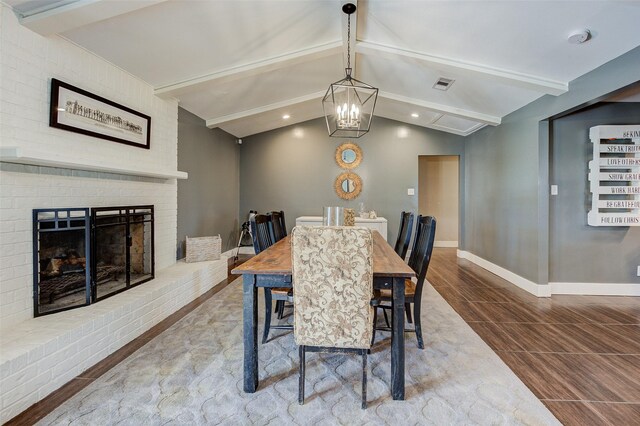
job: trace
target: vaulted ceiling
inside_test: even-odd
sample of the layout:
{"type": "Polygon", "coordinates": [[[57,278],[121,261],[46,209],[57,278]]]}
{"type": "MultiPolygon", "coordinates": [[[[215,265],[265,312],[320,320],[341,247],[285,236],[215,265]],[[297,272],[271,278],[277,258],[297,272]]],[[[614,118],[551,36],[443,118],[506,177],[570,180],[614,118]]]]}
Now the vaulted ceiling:
{"type": "MultiPolygon", "coordinates": [[[[343,0],[61,0],[3,0],[17,13],[23,25],[45,36],[59,35],[102,57],[153,86],[158,97],[179,99],[180,106],[206,120],[207,127],[218,127],[239,138],[323,116],[321,100],[329,84],[343,78],[346,64],[347,19],[341,8],[343,0]]],[[[487,125],[498,125],[506,115],[544,95],[556,96],[571,90],[570,81],[640,45],[640,1],[430,1],[360,0],[352,17],[351,60],[355,77],[380,89],[375,115],[465,136],[487,125]],[[591,38],[583,44],[571,44],[566,40],[573,32],[589,29],[591,38]],[[447,92],[432,88],[439,78],[454,80],[447,92]]]]}

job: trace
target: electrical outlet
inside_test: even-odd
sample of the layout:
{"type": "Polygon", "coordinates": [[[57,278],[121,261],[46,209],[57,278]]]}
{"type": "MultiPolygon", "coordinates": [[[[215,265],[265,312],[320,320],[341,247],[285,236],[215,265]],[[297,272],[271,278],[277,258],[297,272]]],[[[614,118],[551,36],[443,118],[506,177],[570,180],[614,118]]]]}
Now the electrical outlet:
{"type": "Polygon", "coordinates": [[[638,266],[637,267],[637,276],[639,276],[640,278],[640,265],[638,266]]]}
{"type": "Polygon", "coordinates": [[[413,188],[408,188],[407,191],[407,195],[411,196],[415,195],[415,189],[413,188]]]}
{"type": "Polygon", "coordinates": [[[550,191],[551,195],[558,195],[558,186],[556,185],[551,185],[551,189],[550,191]]]}

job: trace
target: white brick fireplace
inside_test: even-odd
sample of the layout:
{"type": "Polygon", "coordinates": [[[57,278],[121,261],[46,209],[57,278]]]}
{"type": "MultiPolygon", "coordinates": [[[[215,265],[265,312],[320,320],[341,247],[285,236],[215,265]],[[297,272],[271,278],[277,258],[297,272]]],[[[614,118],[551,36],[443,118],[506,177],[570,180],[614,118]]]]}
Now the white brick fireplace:
{"type": "Polygon", "coordinates": [[[86,207],[153,204],[156,210],[156,265],[159,270],[175,263],[177,216],[177,179],[158,179],[135,176],[136,171],[166,173],[177,172],[177,101],[155,97],[151,86],[98,57],[56,36],[45,38],[21,26],[10,9],[2,6],[1,79],[2,98],[0,105],[0,146],[5,154],[18,150],[18,154],[42,158],[43,164],[54,159],[78,164],[76,170],[51,167],[28,166],[3,162],[0,169],[0,233],[2,237],[0,256],[0,327],[4,328],[33,317],[32,307],[31,210],[35,208],[86,207]],[[55,128],[49,127],[50,84],[53,77],[151,116],[152,122],[150,150],[134,147],[55,128]],[[128,171],[132,175],[81,170],[83,164],[128,171]]]}
{"type": "Polygon", "coordinates": [[[175,260],[177,223],[177,172],[177,102],[156,97],[151,86],[102,59],[57,36],[45,38],[21,26],[10,8],[0,5],[0,78],[0,317],[0,381],[2,405],[0,424],[6,421],[140,334],[217,283],[220,277],[226,277],[226,264],[177,265],[175,260]],[[94,305],[33,319],[32,209],[43,208],[121,206],[127,205],[155,205],[155,251],[156,279],[94,305]],[[49,127],[49,102],[51,78],[58,79],[148,115],[152,121],[150,150],[143,149],[49,127]]]}

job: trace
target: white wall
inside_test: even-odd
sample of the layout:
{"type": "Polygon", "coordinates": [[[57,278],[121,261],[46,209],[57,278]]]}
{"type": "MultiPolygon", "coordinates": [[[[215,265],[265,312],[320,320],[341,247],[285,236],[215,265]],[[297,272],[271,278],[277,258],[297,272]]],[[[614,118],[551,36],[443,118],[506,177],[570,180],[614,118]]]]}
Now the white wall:
{"type": "MultiPolygon", "coordinates": [[[[39,153],[44,156],[67,155],[77,162],[100,160],[103,165],[166,172],[177,171],[177,102],[164,100],[154,96],[152,87],[102,59],[57,36],[45,38],[20,26],[13,12],[6,6],[0,6],[1,33],[0,48],[0,147],[18,147],[39,153]],[[139,111],[152,117],[150,150],[139,148],[49,127],[50,81],[53,77],[139,111]]],[[[32,272],[32,235],[31,210],[35,208],[78,207],[143,204],[155,204],[156,270],[175,264],[177,220],[177,185],[175,180],[140,178],[122,175],[58,169],[0,163],[0,330],[33,317],[32,272]]]]}

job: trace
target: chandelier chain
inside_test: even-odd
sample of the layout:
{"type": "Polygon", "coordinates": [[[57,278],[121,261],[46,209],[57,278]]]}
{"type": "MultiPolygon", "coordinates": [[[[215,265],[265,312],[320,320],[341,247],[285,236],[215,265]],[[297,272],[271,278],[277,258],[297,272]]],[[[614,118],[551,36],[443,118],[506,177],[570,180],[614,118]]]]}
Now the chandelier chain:
{"type": "Polygon", "coordinates": [[[347,68],[350,68],[350,15],[346,15],[348,16],[348,25],[347,44],[347,48],[348,52],[347,59],[347,68]]]}

